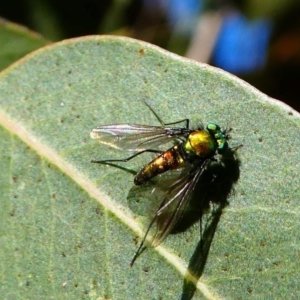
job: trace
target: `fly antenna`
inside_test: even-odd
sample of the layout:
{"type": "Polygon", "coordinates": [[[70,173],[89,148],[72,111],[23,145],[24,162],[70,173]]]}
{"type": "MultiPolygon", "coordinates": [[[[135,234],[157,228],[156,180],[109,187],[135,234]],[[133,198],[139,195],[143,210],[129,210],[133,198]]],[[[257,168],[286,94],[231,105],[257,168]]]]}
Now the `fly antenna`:
{"type": "Polygon", "coordinates": [[[228,123],[224,131],[223,130],[224,137],[225,135],[226,140],[230,140],[231,138],[230,132],[234,131],[233,130],[233,128],[231,127],[229,127],[228,123]]]}

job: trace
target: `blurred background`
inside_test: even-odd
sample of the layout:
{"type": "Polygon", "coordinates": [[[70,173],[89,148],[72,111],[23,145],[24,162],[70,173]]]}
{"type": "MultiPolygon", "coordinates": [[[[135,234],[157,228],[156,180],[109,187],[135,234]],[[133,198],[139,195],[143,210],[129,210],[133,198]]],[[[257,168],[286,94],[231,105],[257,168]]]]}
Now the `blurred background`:
{"type": "Polygon", "coordinates": [[[5,0],[0,2],[0,17],[25,26],[39,33],[52,42],[68,38],[94,34],[111,34],[131,37],[150,42],[177,54],[224,69],[238,76],[268,95],[284,102],[300,112],[300,0],[140,0],[5,0]]]}

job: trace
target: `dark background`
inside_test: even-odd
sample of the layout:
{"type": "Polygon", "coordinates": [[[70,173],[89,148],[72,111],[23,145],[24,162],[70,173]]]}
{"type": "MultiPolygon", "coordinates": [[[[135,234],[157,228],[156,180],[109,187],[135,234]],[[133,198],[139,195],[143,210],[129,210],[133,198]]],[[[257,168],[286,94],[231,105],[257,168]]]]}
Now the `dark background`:
{"type": "Polygon", "coordinates": [[[114,34],[127,36],[143,40],[160,46],[168,50],[184,56],[190,44],[195,31],[193,27],[187,28],[181,25],[192,16],[198,21],[209,13],[219,13],[223,20],[219,34],[211,38],[216,40],[216,47],[212,49],[210,57],[206,62],[226,70],[240,77],[271,97],[281,100],[300,112],[300,105],[299,94],[300,79],[300,1],[290,0],[263,1],[259,0],[240,0],[234,1],[224,0],[128,0],[12,0],[0,2],[0,17],[25,26],[41,34],[46,38],[52,41],[57,41],[68,38],[94,34],[114,34]],[[235,13],[242,21],[242,27],[238,24],[233,25],[224,33],[225,20],[235,13]],[[255,29],[253,25],[258,19],[261,27],[255,29]],[[267,39],[260,39],[265,29],[267,33],[267,39]],[[246,48],[247,55],[242,55],[246,44],[250,44],[246,48]],[[231,51],[237,51],[234,55],[228,58],[231,51]],[[231,65],[227,67],[228,63],[227,59],[231,59],[231,65]],[[252,32],[251,37],[247,36],[247,32],[252,32]],[[248,42],[253,40],[253,45],[248,42]]]}

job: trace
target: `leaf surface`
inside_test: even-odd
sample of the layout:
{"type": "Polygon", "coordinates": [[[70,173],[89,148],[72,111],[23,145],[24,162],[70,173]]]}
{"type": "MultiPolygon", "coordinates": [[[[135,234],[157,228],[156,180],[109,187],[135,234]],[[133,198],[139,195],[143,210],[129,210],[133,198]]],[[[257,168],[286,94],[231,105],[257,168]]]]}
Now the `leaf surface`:
{"type": "MultiPolygon", "coordinates": [[[[183,282],[186,268],[198,244],[200,236],[198,223],[181,234],[170,235],[158,248],[145,250],[131,269],[129,263],[138,245],[137,234],[142,234],[140,227],[144,219],[135,215],[128,207],[127,196],[133,184],[133,175],[117,168],[89,163],[91,159],[125,158],[129,154],[100,144],[89,138],[90,131],[100,124],[131,123],[157,125],[157,120],[142,101],[147,101],[166,123],[189,118],[193,126],[212,121],[224,127],[233,127],[231,146],[244,145],[239,151],[241,163],[240,178],[230,199],[230,204],[223,212],[210,248],[203,274],[198,283],[193,299],[228,299],[267,298],[270,294],[275,298],[299,298],[299,254],[300,244],[299,195],[299,166],[300,127],[299,114],[283,104],[262,94],[246,83],[223,71],[176,56],[149,44],[126,38],[92,36],[65,41],[41,49],[0,73],[1,174],[0,247],[0,291],[4,298],[30,298],[79,299],[188,299],[183,282]]],[[[152,157],[145,154],[127,163],[123,166],[136,171],[152,157]]]]}

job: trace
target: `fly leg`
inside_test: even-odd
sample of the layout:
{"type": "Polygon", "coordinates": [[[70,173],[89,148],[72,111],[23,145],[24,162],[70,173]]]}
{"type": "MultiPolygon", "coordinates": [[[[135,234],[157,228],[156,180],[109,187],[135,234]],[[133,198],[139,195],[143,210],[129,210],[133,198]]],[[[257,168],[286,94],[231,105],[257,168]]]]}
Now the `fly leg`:
{"type": "Polygon", "coordinates": [[[171,125],[173,125],[185,122],[185,128],[188,129],[189,129],[189,124],[190,120],[186,118],[187,119],[183,119],[175,122],[169,123],[164,123],[164,122],[154,110],[146,101],[144,101],[145,105],[149,108],[161,125],[164,127],[171,125]]]}
{"type": "Polygon", "coordinates": [[[157,215],[156,214],[150,223],[144,236],[140,244],[138,249],[134,255],[131,261],[130,266],[132,267],[135,261],[138,257],[147,247],[145,244],[145,242],[147,238],[149,232],[152,226],[157,219],[157,215]]]}
{"type": "Polygon", "coordinates": [[[114,162],[127,162],[132,159],[146,152],[154,153],[158,153],[159,154],[163,153],[163,151],[150,149],[146,149],[144,150],[143,150],[134,154],[131,156],[124,159],[117,159],[99,160],[91,160],[91,163],[98,163],[102,164],[114,162]]]}

